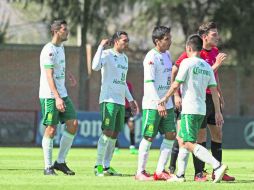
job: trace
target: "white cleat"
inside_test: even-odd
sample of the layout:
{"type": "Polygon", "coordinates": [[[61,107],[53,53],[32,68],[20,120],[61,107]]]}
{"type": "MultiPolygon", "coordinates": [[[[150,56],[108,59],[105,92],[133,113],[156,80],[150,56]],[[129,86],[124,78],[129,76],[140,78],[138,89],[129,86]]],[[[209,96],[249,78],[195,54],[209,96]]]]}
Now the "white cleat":
{"type": "Polygon", "coordinates": [[[215,178],[213,182],[214,183],[218,183],[222,180],[222,176],[223,177],[225,173],[228,168],[227,165],[222,164],[221,166],[214,171],[215,178]]]}

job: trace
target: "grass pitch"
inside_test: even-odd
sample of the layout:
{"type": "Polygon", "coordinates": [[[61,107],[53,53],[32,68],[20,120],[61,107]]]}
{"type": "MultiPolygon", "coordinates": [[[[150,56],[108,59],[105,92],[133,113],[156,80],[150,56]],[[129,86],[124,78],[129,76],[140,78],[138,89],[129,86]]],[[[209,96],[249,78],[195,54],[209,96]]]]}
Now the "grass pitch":
{"type": "MultiPolygon", "coordinates": [[[[119,155],[114,155],[111,165],[125,175],[121,177],[94,177],[93,168],[96,157],[96,149],[75,148],[71,149],[68,159],[68,166],[76,172],[76,176],[66,176],[58,171],[59,176],[43,176],[43,169],[42,148],[12,148],[0,147],[0,190],[10,190],[14,189],[25,190],[42,190],[46,189],[59,190],[87,190],[101,189],[104,190],[132,190],[136,189],[143,190],[170,190],[168,189],[177,190],[199,190],[203,189],[208,190],[238,190],[250,190],[254,188],[254,150],[223,150],[223,160],[229,167],[228,173],[236,177],[236,181],[230,183],[222,182],[219,184],[213,184],[211,181],[203,183],[198,183],[193,181],[193,165],[191,155],[189,162],[186,175],[187,182],[183,183],[171,183],[163,181],[141,182],[133,180],[137,165],[137,155],[130,155],[128,149],[121,149],[119,155]]],[[[153,172],[156,168],[157,161],[159,154],[159,150],[151,150],[148,162],[147,170],[153,172]]],[[[54,159],[56,158],[58,151],[57,147],[54,150],[54,159]]],[[[208,171],[211,171],[211,167],[207,166],[208,171]]]]}

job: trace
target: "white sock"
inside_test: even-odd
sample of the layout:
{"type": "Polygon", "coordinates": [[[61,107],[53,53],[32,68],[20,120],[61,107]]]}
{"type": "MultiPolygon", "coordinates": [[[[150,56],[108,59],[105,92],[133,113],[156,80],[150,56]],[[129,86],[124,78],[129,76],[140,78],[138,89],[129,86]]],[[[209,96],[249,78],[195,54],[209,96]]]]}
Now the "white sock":
{"type": "Polygon", "coordinates": [[[186,169],[188,162],[189,155],[189,151],[185,148],[181,147],[179,148],[178,159],[178,165],[177,176],[179,176],[179,177],[185,174],[186,169]]]}
{"type": "Polygon", "coordinates": [[[57,160],[58,163],[64,163],[67,155],[72,145],[74,137],[76,136],[72,134],[71,135],[68,131],[64,131],[62,136],[60,142],[59,152],[57,160]]]}
{"type": "Polygon", "coordinates": [[[150,142],[143,138],[141,142],[140,143],[139,148],[138,163],[138,167],[137,174],[138,174],[145,170],[147,161],[148,160],[149,152],[151,146],[151,142],[150,142]]]}
{"type": "Polygon", "coordinates": [[[103,160],[105,156],[106,149],[108,145],[109,140],[110,138],[103,134],[102,134],[99,139],[98,141],[97,150],[97,157],[96,166],[99,165],[103,165],[103,160]]]}
{"type": "Polygon", "coordinates": [[[215,159],[212,155],[213,154],[210,154],[208,150],[202,146],[198,144],[196,144],[195,149],[194,147],[193,153],[196,157],[202,161],[211,165],[212,165],[213,169],[214,169],[220,166],[220,162],[215,159]]]}
{"type": "Polygon", "coordinates": [[[52,165],[52,159],[53,143],[53,138],[43,136],[42,143],[43,153],[44,155],[45,169],[51,167],[52,165]]]}
{"type": "Polygon", "coordinates": [[[116,142],[117,139],[115,139],[109,138],[108,146],[107,146],[104,158],[104,164],[103,164],[105,168],[106,168],[110,167],[110,163],[112,159],[115,146],[116,142]]]}
{"type": "Polygon", "coordinates": [[[165,165],[166,166],[171,153],[174,141],[175,140],[170,140],[164,139],[161,145],[160,150],[160,155],[157,166],[156,173],[159,174],[165,169],[165,165]]]}

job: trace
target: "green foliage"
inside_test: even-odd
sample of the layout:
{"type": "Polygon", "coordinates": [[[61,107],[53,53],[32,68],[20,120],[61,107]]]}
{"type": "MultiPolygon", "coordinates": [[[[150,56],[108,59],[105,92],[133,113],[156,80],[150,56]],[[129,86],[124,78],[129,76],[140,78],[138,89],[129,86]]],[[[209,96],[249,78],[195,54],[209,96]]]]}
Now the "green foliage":
{"type": "Polygon", "coordinates": [[[220,24],[220,29],[223,33],[228,35],[229,37],[225,38],[224,42],[227,49],[234,49],[237,53],[236,59],[238,63],[242,65],[246,70],[251,63],[253,58],[254,40],[254,27],[253,23],[254,13],[254,1],[250,0],[221,0],[220,5],[217,10],[216,9],[214,19],[220,24]]]}
{"type": "Polygon", "coordinates": [[[9,16],[3,13],[1,14],[0,15],[0,44],[3,44],[5,41],[6,34],[9,24],[9,16]]]}

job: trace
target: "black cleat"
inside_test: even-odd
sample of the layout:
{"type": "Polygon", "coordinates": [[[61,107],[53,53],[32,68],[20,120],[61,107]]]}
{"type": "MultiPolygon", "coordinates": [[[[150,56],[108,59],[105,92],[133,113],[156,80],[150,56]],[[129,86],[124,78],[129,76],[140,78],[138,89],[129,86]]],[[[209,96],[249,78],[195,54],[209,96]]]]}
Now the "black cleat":
{"type": "Polygon", "coordinates": [[[65,164],[67,163],[57,163],[57,161],[55,161],[53,167],[55,169],[63,172],[64,174],[69,175],[75,175],[75,172],[69,169],[67,165],[65,164]]]}
{"type": "Polygon", "coordinates": [[[44,175],[56,175],[54,176],[58,175],[56,174],[53,167],[51,165],[51,167],[44,169],[44,175]]]}

